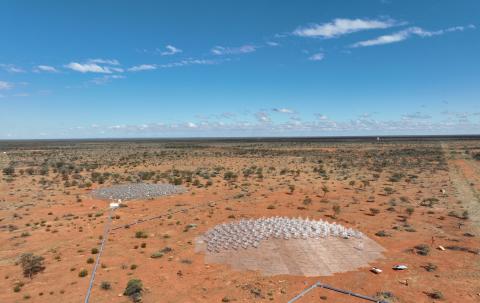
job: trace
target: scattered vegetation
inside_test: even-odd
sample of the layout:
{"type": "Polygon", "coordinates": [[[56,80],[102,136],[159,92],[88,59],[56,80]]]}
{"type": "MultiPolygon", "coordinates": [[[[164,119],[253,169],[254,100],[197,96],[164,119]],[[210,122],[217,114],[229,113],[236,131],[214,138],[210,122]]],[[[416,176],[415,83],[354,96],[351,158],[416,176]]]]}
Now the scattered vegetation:
{"type": "Polygon", "coordinates": [[[36,274],[44,270],[45,269],[44,262],[44,258],[41,256],[37,256],[31,253],[25,253],[20,256],[19,261],[19,262],[22,267],[24,276],[27,277],[31,278],[36,274]]]}

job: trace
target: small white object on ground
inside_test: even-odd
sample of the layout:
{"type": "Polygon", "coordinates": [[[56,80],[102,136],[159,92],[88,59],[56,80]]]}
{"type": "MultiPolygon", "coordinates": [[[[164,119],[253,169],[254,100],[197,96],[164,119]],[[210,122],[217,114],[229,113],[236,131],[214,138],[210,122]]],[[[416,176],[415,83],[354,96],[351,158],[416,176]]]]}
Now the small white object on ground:
{"type": "Polygon", "coordinates": [[[111,209],[115,209],[119,207],[119,203],[112,203],[114,202],[110,203],[110,207],[111,209]]]}
{"type": "Polygon", "coordinates": [[[445,251],[445,248],[443,246],[439,245],[438,248],[439,250],[444,251],[445,251]]]}
{"type": "Polygon", "coordinates": [[[374,267],[372,267],[371,271],[376,274],[379,274],[383,271],[381,269],[374,267]]]}
{"type": "Polygon", "coordinates": [[[402,264],[399,264],[392,267],[394,268],[392,269],[397,270],[405,270],[409,268],[407,266],[402,264]]]}

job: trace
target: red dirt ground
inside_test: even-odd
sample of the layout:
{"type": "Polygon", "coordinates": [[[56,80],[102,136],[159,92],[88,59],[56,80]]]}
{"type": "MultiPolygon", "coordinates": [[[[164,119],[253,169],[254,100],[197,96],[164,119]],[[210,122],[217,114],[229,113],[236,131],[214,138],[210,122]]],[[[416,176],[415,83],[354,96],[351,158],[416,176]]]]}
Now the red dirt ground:
{"type": "MultiPolygon", "coordinates": [[[[447,170],[430,170],[429,166],[406,169],[407,174],[417,174],[417,178],[392,183],[388,178],[395,167],[384,169],[379,178],[371,178],[372,171],[353,165],[349,167],[348,179],[344,179],[333,157],[327,165],[330,180],[323,180],[311,170],[315,165],[299,156],[281,154],[292,149],[331,155],[354,155],[361,163],[364,153],[373,148],[367,144],[306,147],[287,145],[273,147],[271,155],[245,157],[227,154],[224,146],[206,147],[215,152],[222,152],[219,156],[196,155],[192,152],[160,163],[143,163],[129,167],[108,167],[109,171],[122,173],[152,169],[163,171],[173,168],[182,170],[221,165],[240,174],[236,182],[225,181],[222,174],[212,179],[214,185],[200,188],[187,184],[188,191],[184,194],[145,201],[129,201],[126,207],[115,210],[114,228],[151,216],[165,214],[162,218],[115,230],[109,236],[95,280],[91,302],[130,302],[122,293],[129,279],[140,278],[144,285],[143,302],[286,302],[305,288],[318,281],[373,297],[378,292],[392,292],[396,298],[393,302],[437,302],[428,295],[433,290],[440,290],[446,302],[480,302],[480,255],[468,252],[436,249],[440,245],[445,247],[455,245],[478,250],[480,232],[476,210],[480,188],[480,176],[477,163],[463,155],[464,143],[449,142],[440,149],[445,156],[447,170]],[[195,238],[217,224],[237,219],[276,216],[298,216],[333,221],[360,230],[385,248],[384,258],[370,265],[383,269],[383,274],[376,275],[370,272],[369,267],[328,277],[275,276],[264,277],[255,272],[237,272],[225,265],[204,264],[204,254],[195,252],[195,238]],[[252,166],[264,167],[264,179],[241,176],[241,168],[252,166]],[[411,249],[418,244],[427,244],[431,248],[428,256],[419,255],[411,249]],[[154,260],[151,254],[167,246],[174,250],[154,260]],[[422,206],[421,202],[430,196],[439,199],[433,207],[422,206]],[[397,263],[408,264],[409,270],[395,272],[390,268],[397,263]],[[358,181],[352,186],[349,181],[366,177],[371,183],[364,188],[358,181]],[[470,219],[460,219],[451,215],[452,210],[460,215],[467,208],[470,219]],[[427,272],[424,267],[429,262],[439,267],[435,272],[427,272]],[[112,290],[101,290],[101,281],[111,281],[112,290]],[[342,209],[334,220],[332,208],[337,203],[342,209]],[[301,171],[297,177],[295,173],[280,174],[282,168],[301,171]],[[135,238],[135,231],[145,231],[149,238],[135,238]],[[168,216],[169,212],[194,207],[194,209],[168,216]],[[375,236],[380,229],[390,233],[389,237],[375,236]],[[383,187],[393,187],[394,193],[385,194],[383,187]],[[324,195],[321,184],[326,184],[330,191],[324,195]],[[405,211],[408,207],[415,208],[410,217],[405,211]],[[291,194],[287,184],[295,184],[295,190],[291,194]],[[313,201],[309,204],[302,203],[307,195],[313,201]],[[274,172],[267,171],[267,167],[276,167],[274,172]],[[371,209],[379,209],[379,214],[373,214],[371,209]],[[190,224],[196,224],[194,228],[185,228],[190,224]],[[464,236],[468,232],[475,237],[464,236]]],[[[19,175],[12,181],[0,183],[0,276],[3,280],[0,302],[81,302],[84,298],[93,265],[85,263],[93,248],[98,247],[106,219],[108,202],[92,199],[89,195],[91,188],[52,186],[46,189],[39,184],[40,176],[19,175]],[[31,279],[23,277],[21,269],[15,262],[20,253],[32,252],[45,258],[45,270],[31,279]],[[88,277],[80,278],[78,274],[83,267],[89,271],[88,277]],[[24,283],[19,292],[12,291],[19,280],[24,283]],[[10,231],[8,225],[13,225],[19,229],[10,231]],[[78,203],[76,194],[83,200],[78,203]],[[30,236],[21,236],[28,231],[30,236]]],[[[363,302],[327,290],[316,289],[297,302],[363,302]]],[[[400,143],[396,146],[382,145],[381,150],[394,150],[404,148],[425,148],[400,143]]],[[[51,172],[49,179],[64,183],[51,172]]],[[[472,148],[478,148],[480,142],[471,142],[472,148]]],[[[109,182],[102,185],[94,183],[93,187],[108,186],[109,182]]]]}

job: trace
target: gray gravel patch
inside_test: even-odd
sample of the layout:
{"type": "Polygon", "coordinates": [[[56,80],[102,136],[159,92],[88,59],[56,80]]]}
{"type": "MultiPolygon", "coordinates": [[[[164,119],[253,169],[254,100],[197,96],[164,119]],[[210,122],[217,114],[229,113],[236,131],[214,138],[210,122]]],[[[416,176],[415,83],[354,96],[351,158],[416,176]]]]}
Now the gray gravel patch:
{"type": "Polygon", "coordinates": [[[98,199],[112,200],[116,200],[120,199],[123,201],[137,199],[147,199],[156,197],[176,194],[185,192],[185,187],[168,184],[159,184],[137,183],[131,183],[133,184],[117,185],[109,187],[96,189],[91,192],[92,196],[98,199]]]}

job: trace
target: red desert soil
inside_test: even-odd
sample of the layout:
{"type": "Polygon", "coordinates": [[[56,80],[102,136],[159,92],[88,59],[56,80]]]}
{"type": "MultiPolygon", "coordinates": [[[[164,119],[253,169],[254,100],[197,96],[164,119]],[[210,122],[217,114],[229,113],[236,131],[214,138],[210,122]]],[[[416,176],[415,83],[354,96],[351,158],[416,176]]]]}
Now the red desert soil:
{"type": "MultiPolygon", "coordinates": [[[[0,184],[0,277],[3,281],[0,302],[83,302],[94,265],[86,261],[97,256],[91,249],[99,247],[108,212],[108,201],[92,199],[90,192],[94,188],[139,181],[150,183],[181,183],[188,191],[178,195],[126,202],[126,206],[115,210],[112,231],[108,237],[96,276],[90,302],[132,302],[122,294],[128,281],[134,278],[141,279],[145,288],[141,302],[286,302],[305,288],[318,281],[372,297],[381,292],[389,292],[396,297],[390,302],[438,302],[429,295],[439,290],[445,302],[480,302],[480,229],[478,212],[480,185],[479,163],[470,156],[480,150],[480,141],[449,141],[443,142],[326,143],[320,142],[193,142],[165,143],[154,142],[38,143],[0,146],[8,155],[3,167],[14,167],[14,174],[5,170],[0,184]],[[307,217],[335,222],[359,230],[385,248],[383,258],[359,269],[323,277],[308,277],[287,275],[265,276],[253,271],[236,271],[227,265],[205,263],[205,254],[195,250],[195,239],[217,224],[245,218],[259,218],[265,216],[307,217]],[[16,264],[20,254],[28,252],[44,257],[44,270],[30,278],[23,276],[21,266],[16,264]],[[428,256],[421,255],[414,247],[424,243],[429,249],[428,256]],[[158,259],[150,256],[166,247],[172,248],[158,259]],[[391,269],[394,264],[406,264],[409,270],[395,271],[391,269]],[[162,215],[162,217],[126,227],[137,220],[162,215]],[[440,246],[465,248],[471,251],[436,249],[440,246]],[[369,271],[373,265],[384,271],[377,275],[369,271]],[[99,286],[106,280],[112,288],[106,291],[99,286]],[[78,277],[82,268],[88,271],[87,277],[78,277]],[[434,271],[425,270],[428,263],[436,266],[434,271]],[[388,236],[376,236],[382,230],[388,236]]],[[[363,302],[328,290],[316,289],[297,302],[363,302]]]]}

